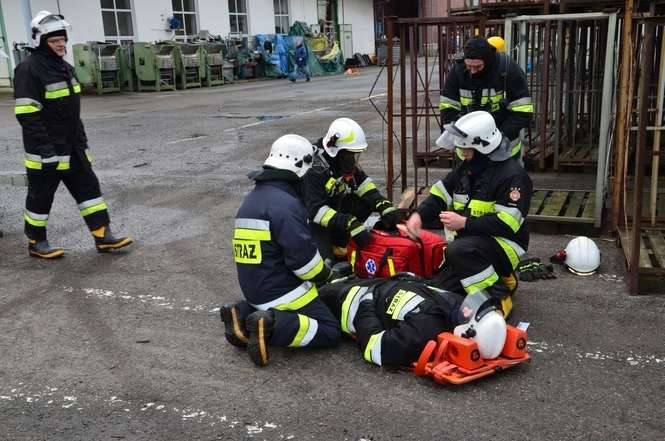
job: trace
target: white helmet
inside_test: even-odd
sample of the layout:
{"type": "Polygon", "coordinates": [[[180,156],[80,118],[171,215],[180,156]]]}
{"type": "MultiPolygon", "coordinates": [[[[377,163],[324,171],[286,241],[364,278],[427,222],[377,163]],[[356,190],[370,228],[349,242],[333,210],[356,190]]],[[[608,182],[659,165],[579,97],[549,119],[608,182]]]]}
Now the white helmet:
{"type": "Polygon", "coordinates": [[[350,118],[338,118],[332,122],[323,140],[324,149],[330,157],[335,157],[340,150],[346,150],[358,153],[366,151],[368,145],[366,141],[365,135],[363,130],[359,124],[350,118]]]}
{"type": "Polygon", "coordinates": [[[71,28],[70,24],[66,21],[62,15],[52,13],[48,11],[42,10],[35,15],[31,22],[31,26],[33,47],[37,47],[40,45],[41,37],[48,34],[58,31],[63,30],[67,31],[71,28]]]}
{"type": "Polygon", "coordinates": [[[466,148],[472,148],[485,155],[489,154],[495,150],[501,143],[503,136],[501,132],[496,126],[495,120],[490,113],[483,111],[475,111],[462,116],[453,123],[444,126],[445,131],[436,141],[437,146],[451,150],[455,147],[466,148]]]}
{"type": "Polygon", "coordinates": [[[501,353],[505,344],[507,333],[507,326],[504,317],[498,312],[490,296],[484,290],[467,296],[460,307],[460,324],[454,328],[454,335],[469,338],[476,342],[480,355],[484,359],[493,359],[498,357],[501,353]]]}
{"type": "Polygon", "coordinates": [[[303,177],[312,165],[315,148],[310,141],[299,135],[293,134],[282,135],[272,145],[270,153],[263,165],[278,169],[293,171],[298,177],[303,177]]]}
{"type": "Polygon", "coordinates": [[[570,271],[579,275],[589,275],[594,274],[600,265],[600,252],[595,242],[587,237],[579,236],[571,240],[565,248],[565,264],[570,271]]]}

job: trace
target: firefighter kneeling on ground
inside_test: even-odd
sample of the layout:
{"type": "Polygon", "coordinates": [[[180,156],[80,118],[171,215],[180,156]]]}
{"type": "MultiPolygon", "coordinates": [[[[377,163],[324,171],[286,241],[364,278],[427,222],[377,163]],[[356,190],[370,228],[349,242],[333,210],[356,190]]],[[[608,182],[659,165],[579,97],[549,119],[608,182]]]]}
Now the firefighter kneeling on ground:
{"type": "Polygon", "coordinates": [[[239,281],[245,300],[220,307],[221,318],[225,326],[225,337],[231,345],[247,348],[251,360],[259,367],[268,364],[268,346],[293,347],[334,347],[342,336],[337,321],[319,297],[316,284],[326,283],[336,277],[336,273],[324,261],[312,239],[307,220],[307,213],[302,201],[302,178],[311,166],[315,148],[308,140],[298,135],[288,134],[275,141],[261,171],[249,177],[255,181],[255,187],[245,198],[236,216],[233,246],[239,281]]]}
{"type": "Polygon", "coordinates": [[[464,116],[452,124],[446,126],[443,135],[436,140],[437,145],[449,149],[460,148],[465,160],[442,179],[431,187],[429,196],[420,204],[408,220],[406,226],[410,235],[418,237],[423,222],[429,223],[439,221],[444,228],[455,232],[455,239],[445,248],[443,267],[432,282],[442,289],[470,295],[486,290],[501,306],[506,318],[512,309],[512,294],[517,287],[517,280],[514,270],[528,247],[529,233],[525,220],[529,209],[532,192],[531,179],[517,161],[512,160],[509,146],[502,142],[502,136],[490,114],[482,110],[464,116]]]}
{"type": "Polygon", "coordinates": [[[432,286],[430,282],[406,273],[401,273],[389,279],[343,279],[324,286],[320,290],[321,298],[339,319],[342,331],[346,334],[357,338],[363,357],[367,362],[382,366],[409,366],[416,361],[429,340],[435,340],[438,334],[445,331],[473,339],[478,345],[480,356],[486,359],[496,358],[502,351],[506,336],[506,323],[502,315],[496,311],[495,303],[489,295],[482,291],[467,297],[432,286]]]}
{"type": "Polygon", "coordinates": [[[81,214],[92,234],[98,251],[104,252],[124,247],[132,243],[132,237],[114,237],[111,232],[108,207],[102,196],[98,180],[92,168],[87,139],[80,116],[80,97],[81,87],[74,73],[74,68],[65,61],[68,24],[62,16],[40,11],[31,22],[34,51],[15,68],[15,114],[22,127],[28,183],[28,192],[24,217],[29,255],[45,259],[58,258],[64,254],[64,249],[50,246],[47,240],[46,228],[55,193],[62,180],[77,203],[81,214]]]}
{"type": "Polygon", "coordinates": [[[310,218],[313,236],[324,258],[344,257],[349,237],[353,237],[360,248],[366,246],[372,239],[369,229],[363,224],[373,211],[381,215],[381,226],[386,229],[393,229],[400,220],[399,213],[390,201],[381,195],[371,178],[367,176],[357,163],[356,156],[368,148],[363,130],[357,122],[348,118],[339,118],[332,122],[325,136],[315,143],[318,148],[313,167],[306,175],[306,196],[305,201],[310,218]]]}

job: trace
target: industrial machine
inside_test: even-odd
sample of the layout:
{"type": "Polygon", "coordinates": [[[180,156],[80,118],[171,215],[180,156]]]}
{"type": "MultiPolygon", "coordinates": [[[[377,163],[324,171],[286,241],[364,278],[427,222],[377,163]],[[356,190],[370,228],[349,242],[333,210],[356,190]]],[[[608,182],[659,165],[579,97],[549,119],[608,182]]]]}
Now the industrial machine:
{"type": "Polygon", "coordinates": [[[221,43],[204,43],[205,57],[205,84],[207,87],[224,84],[224,67],[225,63],[224,56],[224,52],[225,46],[221,43]]]}
{"type": "Polygon", "coordinates": [[[137,42],[133,44],[134,58],[134,69],[136,74],[138,91],[151,90],[151,91],[172,90],[176,90],[176,47],[171,44],[160,44],[156,45],[145,42],[137,42]]]}
{"type": "Polygon", "coordinates": [[[163,45],[172,46],[174,50],[174,55],[176,72],[177,84],[179,88],[184,89],[195,87],[202,87],[202,80],[205,76],[205,67],[206,61],[205,52],[202,45],[169,41],[168,42],[158,43],[158,46],[163,45]]]}
{"type": "Polygon", "coordinates": [[[123,84],[123,78],[127,77],[127,73],[122,71],[128,69],[124,52],[121,46],[116,44],[102,43],[87,43],[85,44],[74,44],[73,50],[76,74],[80,83],[87,88],[92,88],[100,95],[105,93],[120,92],[123,84]]]}

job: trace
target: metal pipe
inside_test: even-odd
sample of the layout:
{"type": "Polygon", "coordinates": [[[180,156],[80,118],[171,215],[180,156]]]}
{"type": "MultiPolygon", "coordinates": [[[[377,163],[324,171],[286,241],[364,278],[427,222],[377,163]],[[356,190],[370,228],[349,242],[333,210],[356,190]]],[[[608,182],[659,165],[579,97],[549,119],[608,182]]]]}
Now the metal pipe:
{"type": "Polygon", "coordinates": [[[565,45],[564,42],[564,22],[559,20],[557,32],[557,46],[558,50],[556,64],[556,96],[555,107],[556,111],[555,120],[555,139],[553,165],[554,170],[558,172],[559,164],[559,152],[561,148],[561,135],[562,113],[563,90],[564,52],[565,45]]]}
{"type": "Polygon", "coordinates": [[[609,138],[609,130],[611,115],[611,106],[613,83],[614,47],[617,23],[617,14],[615,13],[610,15],[608,23],[604,63],[603,85],[602,100],[601,104],[598,149],[596,179],[596,188],[594,214],[594,226],[597,228],[601,227],[604,197],[608,176],[606,165],[608,157],[610,153],[609,138]]]}
{"type": "Polygon", "coordinates": [[[619,84],[617,92],[618,101],[616,118],[617,124],[615,143],[615,173],[613,182],[612,197],[612,227],[615,232],[618,228],[620,215],[622,211],[622,196],[624,168],[624,153],[626,149],[625,141],[626,139],[629,112],[628,103],[630,99],[628,95],[632,48],[632,24],[633,0],[626,0],[622,36],[622,50],[620,67],[619,84]]]}
{"type": "MultiPolygon", "coordinates": [[[[541,116],[540,137],[541,147],[539,161],[539,166],[540,170],[545,170],[545,164],[548,139],[548,135],[547,131],[549,118],[549,91],[550,41],[551,35],[550,28],[550,22],[546,20],[543,41],[544,45],[543,66],[542,86],[541,93],[541,103],[542,109],[541,116]]],[[[545,13],[549,12],[549,1],[545,7],[545,13]]]]}
{"type": "Polygon", "coordinates": [[[418,171],[417,162],[418,140],[418,114],[417,109],[418,103],[417,80],[417,63],[416,32],[417,24],[410,24],[409,29],[409,49],[410,73],[410,100],[414,115],[411,118],[412,159],[414,166],[414,188],[417,188],[418,184],[418,171]]]}
{"type": "Polygon", "coordinates": [[[394,17],[386,17],[386,36],[387,40],[386,55],[387,85],[387,123],[388,127],[387,152],[387,180],[386,184],[387,192],[387,196],[389,200],[393,200],[393,49],[394,17]]]}
{"type": "Polygon", "coordinates": [[[639,120],[638,141],[636,150],[633,216],[633,227],[631,243],[630,266],[630,295],[637,295],[639,288],[639,268],[641,233],[642,199],[647,135],[645,129],[649,115],[648,110],[648,102],[651,77],[651,65],[654,42],[655,25],[648,22],[645,26],[645,31],[641,54],[640,66],[641,74],[639,86],[639,120]]]}
{"type": "MultiPolygon", "coordinates": [[[[656,130],[654,134],[652,171],[651,178],[650,203],[651,225],[655,227],[656,221],[656,217],[658,193],[658,189],[660,150],[660,144],[661,134],[660,130],[656,130]]],[[[656,124],[661,124],[663,115],[663,104],[665,88],[665,27],[661,27],[660,38],[661,36],[661,46],[657,98],[656,124]]]]}
{"type": "Polygon", "coordinates": [[[404,43],[406,40],[406,36],[405,25],[400,26],[400,113],[400,135],[401,139],[400,160],[400,171],[402,191],[406,190],[407,182],[407,132],[406,115],[407,111],[406,90],[406,52],[404,49],[404,43]]]}
{"type": "MultiPolygon", "coordinates": [[[[512,20],[521,22],[525,21],[530,22],[544,22],[549,21],[564,20],[568,21],[575,20],[581,21],[585,20],[602,19],[608,17],[609,13],[599,12],[593,12],[591,13],[581,13],[559,14],[530,15],[523,15],[511,18],[512,20]]],[[[546,8],[550,7],[548,2],[544,4],[546,8]]]]}

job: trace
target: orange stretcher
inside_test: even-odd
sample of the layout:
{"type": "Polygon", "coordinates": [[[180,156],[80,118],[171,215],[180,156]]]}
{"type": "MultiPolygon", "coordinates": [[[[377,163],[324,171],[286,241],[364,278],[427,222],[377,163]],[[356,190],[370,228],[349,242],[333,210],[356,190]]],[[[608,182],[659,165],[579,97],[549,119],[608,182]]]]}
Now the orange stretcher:
{"type": "Polygon", "coordinates": [[[506,341],[502,353],[495,359],[485,360],[480,357],[477,344],[471,339],[456,336],[448,332],[443,332],[437,336],[437,341],[430,340],[425,347],[418,360],[414,365],[414,373],[419,376],[430,376],[438,383],[464,384],[525,362],[530,362],[531,358],[527,352],[527,334],[525,330],[508,325],[506,341]]]}

